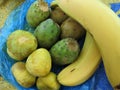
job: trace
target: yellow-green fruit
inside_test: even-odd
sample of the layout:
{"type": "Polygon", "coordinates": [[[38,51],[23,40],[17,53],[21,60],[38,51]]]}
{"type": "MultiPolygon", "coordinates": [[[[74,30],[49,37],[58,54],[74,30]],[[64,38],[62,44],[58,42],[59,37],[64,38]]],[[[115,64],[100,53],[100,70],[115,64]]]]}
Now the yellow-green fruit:
{"type": "Polygon", "coordinates": [[[57,80],[56,75],[55,73],[51,72],[49,74],[43,77],[39,77],[37,80],[36,85],[38,89],[43,90],[59,90],[60,86],[60,85],[57,80]]]}
{"type": "Polygon", "coordinates": [[[47,3],[45,2],[43,1],[45,0],[36,0],[30,7],[28,10],[26,17],[26,19],[29,25],[33,26],[31,27],[36,27],[36,26],[40,24],[38,23],[40,23],[46,19],[47,19],[50,13],[50,10],[47,3]]]}
{"type": "Polygon", "coordinates": [[[47,49],[41,48],[39,49],[38,49],[35,51],[27,58],[26,65],[27,70],[33,75],[36,76],[44,76],[48,74],[50,72],[51,68],[51,57],[47,49]]]}
{"type": "Polygon", "coordinates": [[[7,52],[10,57],[16,60],[22,60],[28,57],[30,53],[31,54],[35,49],[36,51],[37,45],[37,40],[34,35],[33,36],[30,32],[22,30],[17,30],[15,31],[9,35],[8,39],[7,40],[7,52]]]}
{"type": "Polygon", "coordinates": [[[22,86],[26,88],[28,88],[34,85],[35,83],[36,77],[35,77],[29,73],[26,69],[25,64],[24,62],[18,62],[14,64],[13,65],[11,69],[11,70],[13,74],[13,75],[18,83],[22,86]]]}

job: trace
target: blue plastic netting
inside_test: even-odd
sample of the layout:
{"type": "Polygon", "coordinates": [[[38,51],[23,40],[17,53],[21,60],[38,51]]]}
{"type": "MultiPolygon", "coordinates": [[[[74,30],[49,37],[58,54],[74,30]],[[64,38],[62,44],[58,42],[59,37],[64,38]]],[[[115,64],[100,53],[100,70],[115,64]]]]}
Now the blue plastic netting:
{"type": "MultiPolygon", "coordinates": [[[[38,89],[34,86],[30,88],[26,88],[28,89],[22,87],[17,83],[12,74],[10,69],[13,63],[15,63],[15,61],[13,60],[7,55],[6,50],[6,40],[9,34],[18,29],[22,29],[30,31],[34,30],[32,29],[34,28],[30,28],[28,24],[27,26],[26,19],[26,14],[29,7],[35,0],[25,0],[25,2],[17,8],[14,10],[13,11],[9,16],[6,21],[5,25],[0,30],[0,75],[9,82],[16,87],[17,87],[18,90],[36,90],[38,89]]],[[[108,81],[105,73],[103,64],[102,61],[99,67],[93,76],[83,84],[81,85],[76,86],[72,87],[69,87],[61,86],[61,89],[59,90],[113,90],[108,81]]],[[[120,10],[120,3],[111,3],[111,9],[116,12],[119,10],[120,10]]],[[[53,72],[57,73],[62,69],[59,67],[53,66],[52,70],[53,72]]],[[[50,2],[53,0],[47,0],[45,1],[49,3],[48,4],[50,4],[50,2]]],[[[120,16],[119,14],[118,16],[120,16]]],[[[83,42],[82,40],[81,42],[83,42]]]]}

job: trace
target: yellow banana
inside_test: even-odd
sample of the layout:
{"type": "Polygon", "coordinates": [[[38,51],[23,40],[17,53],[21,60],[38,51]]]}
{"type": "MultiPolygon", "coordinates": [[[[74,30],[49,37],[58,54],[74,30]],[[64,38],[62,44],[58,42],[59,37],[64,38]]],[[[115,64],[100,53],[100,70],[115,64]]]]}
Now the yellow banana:
{"type": "MultiPolygon", "coordinates": [[[[100,54],[96,46],[95,47],[95,43],[90,34],[87,32],[85,40],[84,47],[82,50],[82,52],[77,60],[72,64],[68,66],[59,73],[58,78],[59,82],[64,85],[67,86],[74,86],[82,83],[89,79],[93,74],[96,70],[99,65],[101,60],[100,59],[100,54]],[[73,71],[74,70],[76,71],[73,71]]],[[[54,0],[51,4],[51,6],[57,6],[56,0],[55,2],[54,0]]]]}
{"type": "Polygon", "coordinates": [[[93,37],[87,32],[85,39],[84,45],[82,50],[77,60],[73,63],[69,65],[65,68],[59,73],[57,78],[59,82],[63,85],[68,86],[74,86],[82,83],[89,79],[93,74],[96,70],[99,65],[101,60],[100,61],[101,56],[96,45],[94,41],[95,40],[91,38],[93,37]]]}
{"type": "Polygon", "coordinates": [[[91,33],[97,45],[99,50],[102,57],[105,68],[106,74],[108,78],[108,79],[113,87],[114,88],[120,89],[120,53],[120,20],[118,16],[107,6],[99,0],[58,0],[56,2],[61,9],[67,14],[83,25],[83,26],[87,31],[91,33]]]}

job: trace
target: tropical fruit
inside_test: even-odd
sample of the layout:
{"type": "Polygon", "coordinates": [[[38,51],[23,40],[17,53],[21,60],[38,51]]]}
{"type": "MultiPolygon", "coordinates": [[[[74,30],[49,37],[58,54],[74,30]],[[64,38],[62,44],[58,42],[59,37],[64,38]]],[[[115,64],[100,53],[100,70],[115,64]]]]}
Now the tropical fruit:
{"type": "Polygon", "coordinates": [[[69,18],[64,21],[61,25],[61,38],[65,38],[70,37],[78,40],[78,39],[82,38],[85,33],[85,29],[83,28],[81,24],[78,23],[78,22],[73,19],[69,17],[69,18]]]}
{"type": "Polygon", "coordinates": [[[50,54],[47,49],[41,48],[38,49],[31,54],[29,56],[27,59],[26,64],[26,68],[30,74],[31,73],[33,76],[40,76],[38,77],[43,76],[44,76],[48,74],[50,72],[51,68],[51,58],[50,54]]]}
{"type": "Polygon", "coordinates": [[[60,85],[57,80],[57,76],[54,72],[50,72],[49,74],[43,77],[38,77],[37,82],[36,80],[36,85],[38,89],[43,90],[59,90],[60,86],[60,85]]]}
{"type": "Polygon", "coordinates": [[[56,7],[51,10],[50,17],[52,19],[57,23],[60,25],[63,21],[67,19],[68,17],[60,8],[56,6],[56,7]]]}
{"type": "Polygon", "coordinates": [[[28,88],[34,85],[36,80],[36,77],[35,77],[29,73],[26,69],[25,64],[24,62],[17,62],[14,64],[13,65],[11,69],[13,75],[18,83],[22,86],[26,88],[28,88]]]}
{"type": "Polygon", "coordinates": [[[108,79],[114,90],[115,89],[120,89],[120,70],[118,70],[120,67],[120,19],[115,12],[114,12],[106,5],[100,0],[69,0],[71,1],[65,0],[57,0],[56,2],[61,9],[70,16],[74,18],[77,21],[83,25],[86,29],[93,37],[98,47],[98,51],[99,50],[102,57],[103,62],[105,67],[105,71],[108,79]],[[74,10],[74,8],[79,8],[79,10],[74,10]]]}
{"type": "Polygon", "coordinates": [[[42,0],[37,0],[33,3],[32,3],[28,10],[26,17],[26,19],[29,25],[32,25],[30,26],[35,27],[39,25],[39,23],[40,23],[49,17],[50,11],[48,4],[44,1],[42,0]]]}
{"type": "Polygon", "coordinates": [[[51,47],[50,52],[52,59],[52,61],[56,64],[60,65],[64,65],[72,63],[74,61],[75,61],[79,54],[80,50],[79,44],[78,43],[75,39],[71,38],[66,38],[64,39],[63,39],[59,41],[51,47]]]}
{"type": "Polygon", "coordinates": [[[39,47],[45,48],[49,49],[52,45],[56,43],[56,42],[59,38],[60,34],[60,26],[59,28],[58,24],[56,24],[52,19],[48,19],[44,21],[38,26],[37,27],[34,32],[34,34],[36,37],[38,41],[39,47]]]}
{"type": "Polygon", "coordinates": [[[34,50],[36,50],[38,45],[37,40],[34,35],[27,31],[21,30],[17,30],[15,31],[9,35],[8,39],[7,40],[7,52],[10,57],[16,60],[23,60],[29,56],[34,50]]]}

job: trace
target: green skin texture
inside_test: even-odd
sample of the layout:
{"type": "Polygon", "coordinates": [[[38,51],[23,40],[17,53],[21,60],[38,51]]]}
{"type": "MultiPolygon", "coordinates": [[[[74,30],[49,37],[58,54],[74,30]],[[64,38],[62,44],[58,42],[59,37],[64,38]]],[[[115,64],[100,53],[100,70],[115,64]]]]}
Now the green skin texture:
{"type": "Polygon", "coordinates": [[[29,25],[33,27],[35,27],[39,25],[39,23],[40,23],[46,19],[47,19],[50,14],[49,8],[48,11],[44,11],[40,9],[40,5],[39,5],[38,1],[35,1],[30,7],[28,10],[26,17],[26,19],[29,25]]]}
{"type": "Polygon", "coordinates": [[[9,35],[8,39],[7,40],[7,48],[8,50],[6,51],[10,51],[8,53],[10,57],[16,60],[23,60],[24,59],[35,50],[36,50],[38,43],[37,45],[37,40],[34,35],[29,32],[22,30],[17,30],[15,31],[9,35]]]}
{"type": "Polygon", "coordinates": [[[64,65],[69,64],[76,60],[79,54],[80,50],[79,44],[78,43],[75,39],[71,38],[66,38],[64,39],[63,39],[59,41],[54,45],[52,47],[50,50],[51,55],[53,62],[54,63],[58,65],[64,65]]]}
{"type": "Polygon", "coordinates": [[[60,35],[60,28],[52,19],[48,19],[44,21],[35,29],[34,34],[36,37],[38,41],[39,47],[45,48],[48,49],[54,44],[55,44],[58,39],[60,35]]]}

